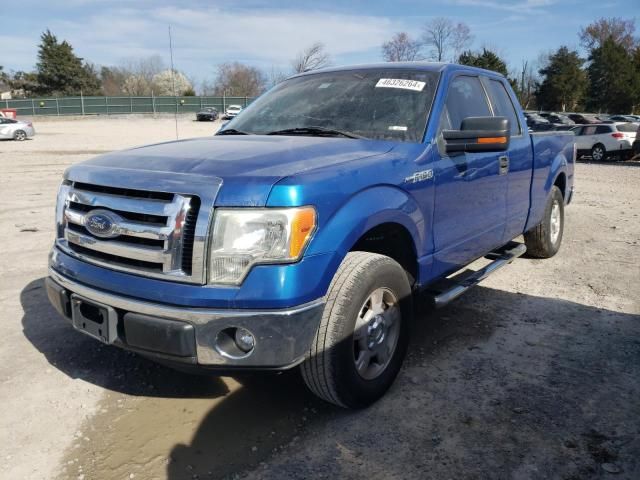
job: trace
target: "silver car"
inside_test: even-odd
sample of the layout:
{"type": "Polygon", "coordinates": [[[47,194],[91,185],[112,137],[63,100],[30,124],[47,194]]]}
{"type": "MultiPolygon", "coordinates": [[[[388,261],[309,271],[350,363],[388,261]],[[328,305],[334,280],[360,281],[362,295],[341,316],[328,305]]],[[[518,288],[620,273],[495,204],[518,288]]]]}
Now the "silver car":
{"type": "Polygon", "coordinates": [[[18,141],[22,141],[35,135],[35,130],[31,122],[29,122],[2,117],[0,117],[0,139],[13,139],[18,141]]]}

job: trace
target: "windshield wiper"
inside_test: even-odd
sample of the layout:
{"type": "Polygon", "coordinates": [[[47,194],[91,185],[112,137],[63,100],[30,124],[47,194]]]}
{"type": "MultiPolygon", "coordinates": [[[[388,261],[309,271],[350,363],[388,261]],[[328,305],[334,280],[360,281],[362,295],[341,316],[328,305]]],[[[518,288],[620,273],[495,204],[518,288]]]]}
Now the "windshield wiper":
{"type": "Polygon", "coordinates": [[[278,130],[267,133],[267,135],[307,135],[330,136],[340,136],[348,138],[361,139],[366,137],[364,137],[351,132],[328,128],[315,126],[309,126],[307,127],[301,127],[278,130]]]}
{"type": "Polygon", "coordinates": [[[252,135],[254,134],[250,133],[231,128],[223,130],[222,130],[216,133],[216,135],[252,135]]]}

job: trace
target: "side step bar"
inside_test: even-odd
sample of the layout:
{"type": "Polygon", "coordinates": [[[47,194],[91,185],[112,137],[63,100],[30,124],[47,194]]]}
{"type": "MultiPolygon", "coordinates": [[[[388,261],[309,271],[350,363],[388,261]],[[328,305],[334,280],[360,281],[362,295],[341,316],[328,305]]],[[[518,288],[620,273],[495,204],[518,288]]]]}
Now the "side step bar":
{"type": "Polygon", "coordinates": [[[449,287],[439,291],[431,291],[432,299],[432,303],[435,308],[441,308],[460,296],[468,290],[486,278],[493,273],[522,255],[526,252],[526,245],[519,243],[511,242],[500,249],[486,255],[485,258],[493,261],[481,269],[468,275],[463,272],[463,279],[457,281],[455,277],[446,280],[452,282],[449,287]]]}

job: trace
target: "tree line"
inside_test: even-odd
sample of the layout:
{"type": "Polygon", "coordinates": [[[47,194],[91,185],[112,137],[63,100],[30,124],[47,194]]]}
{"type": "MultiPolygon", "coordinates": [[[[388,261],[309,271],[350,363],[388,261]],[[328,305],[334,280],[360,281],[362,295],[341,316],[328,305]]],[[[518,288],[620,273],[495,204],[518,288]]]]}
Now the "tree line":
{"type": "MultiPolygon", "coordinates": [[[[8,72],[0,65],[0,82],[9,86],[16,97],[99,95],[116,96],[120,95],[133,96],[191,96],[196,95],[195,82],[182,72],[168,68],[159,55],[123,60],[120,65],[98,67],[76,55],[70,43],[65,40],[60,41],[50,30],[41,34],[35,70],[30,72],[21,71],[8,72]]],[[[236,62],[217,64],[215,77],[212,82],[204,81],[199,89],[201,94],[219,96],[257,96],[267,88],[283,80],[292,74],[325,67],[333,63],[322,42],[318,42],[304,49],[293,59],[289,71],[274,67],[266,73],[255,67],[236,62]]]]}
{"type": "Polygon", "coordinates": [[[524,108],[529,109],[560,111],[590,111],[606,113],[637,113],[640,109],[640,40],[635,35],[635,19],[613,18],[600,18],[579,30],[578,39],[586,54],[583,58],[578,50],[563,46],[554,51],[541,54],[536,69],[531,61],[524,61],[519,71],[510,70],[506,62],[497,51],[488,47],[475,51],[468,49],[473,39],[470,28],[463,23],[456,23],[446,18],[436,18],[425,24],[419,37],[413,38],[406,32],[398,32],[388,41],[383,43],[381,48],[383,60],[391,62],[425,60],[446,61],[483,68],[499,72],[508,78],[524,108]]]}
{"type": "MultiPolygon", "coordinates": [[[[635,34],[635,19],[601,18],[579,30],[578,39],[586,56],[574,48],[563,46],[554,51],[542,53],[536,61],[526,60],[518,67],[509,66],[497,49],[485,45],[476,51],[470,48],[474,38],[469,25],[442,17],[433,19],[423,25],[420,35],[414,38],[406,32],[398,32],[381,45],[381,57],[388,62],[427,60],[458,63],[496,71],[508,78],[524,108],[559,111],[589,111],[615,113],[631,113],[640,111],[640,41],[635,34]]],[[[98,67],[76,55],[71,45],[65,40],[60,41],[48,30],[41,35],[36,66],[33,72],[6,72],[0,65],[0,82],[7,84],[18,96],[128,95],[141,96],[158,95],[196,95],[195,82],[182,72],[167,68],[160,56],[125,60],[119,65],[98,67]]],[[[200,85],[197,92],[204,95],[255,96],[293,74],[326,67],[332,64],[332,58],[322,43],[317,42],[300,51],[290,62],[289,70],[273,66],[266,71],[238,62],[229,62],[217,65],[215,78],[200,85]]]]}

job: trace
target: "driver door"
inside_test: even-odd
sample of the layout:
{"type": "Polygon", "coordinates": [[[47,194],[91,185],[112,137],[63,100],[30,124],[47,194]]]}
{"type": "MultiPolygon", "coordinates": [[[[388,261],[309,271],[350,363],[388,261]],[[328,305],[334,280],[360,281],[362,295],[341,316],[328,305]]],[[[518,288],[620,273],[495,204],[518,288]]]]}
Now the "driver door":
{"type": "Polygon", "coordinates": [[[438,137],[439,147],[435,153],[434,174],[436,181],[433,228],[435,252],[434,273],[441,274],[455,270],[501,245],[505,227],[506,213],[507,175],[500,173],[500,160],[507,152],[444,153],[441,130],[459,130],[464,118],[473,117],[493,116],[485,92],[478,76],[460,75],[452,79],[440,121],[438,137]]]}

